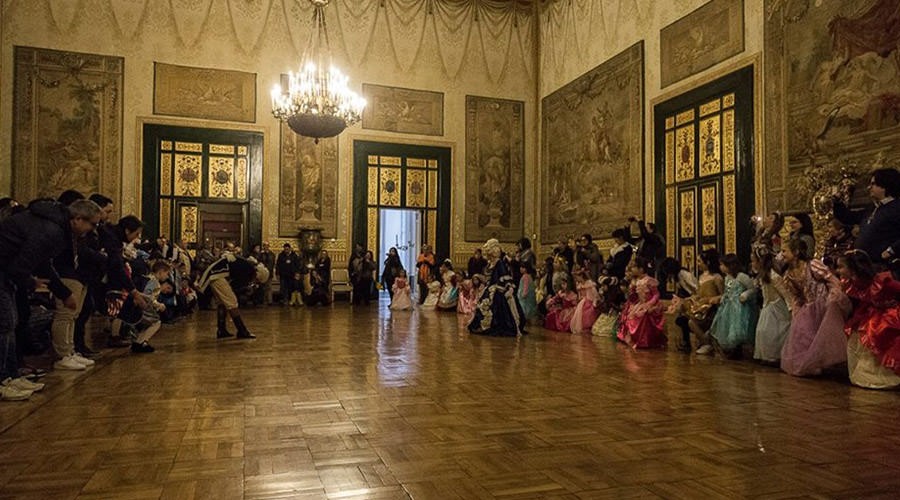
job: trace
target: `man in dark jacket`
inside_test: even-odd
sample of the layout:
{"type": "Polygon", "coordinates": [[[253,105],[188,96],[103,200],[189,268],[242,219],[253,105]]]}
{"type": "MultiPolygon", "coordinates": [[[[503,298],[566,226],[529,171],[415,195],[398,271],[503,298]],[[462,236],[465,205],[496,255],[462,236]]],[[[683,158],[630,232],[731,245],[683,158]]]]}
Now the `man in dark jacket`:
{"type": "Polygon", "coordinates": [[[49,283],[52,293],[61,299],[64,307],[74,310],[77,304],[69,289],[64,286],[52,265],[52,259],[58,256],[67,248],[73,247],[77,238],[93,229],[100,220],[99,207],[88,200],[79,200],[66,207],[55,201],[43,199],[32,202],[26,210],[0,221],[0,381],[9,377],[18,378],[18,361],[16,357],[14,330],[16,323],[15,289],[20,288],[30,290],[40,284],[49,283]],[[38,273],[49,276],[49,280],[37,280],[32,276],[38,273]]]}
{"type": "Polygon", "coordinates": [[[278,256],[276,262],[275,269],[279,279],[281,301],[282,305],[288,305],[291,300],[291,295],[296,288],[294,277],[297,271],[299,256],[293,251],[290,243],[284,243],[282,252],[278,256]]]}
{"type": "MultiPolygon", "coordinates": [[[[107,262],[107,255],[103,253],[98,230],[94,230],[86,234],[79,240],[78,251],[79,264],[78,269],[83,282],[87,285],[84,301],[79,314],[75,321],[74,332],[74,340],[76,351],[88,358],[95,354],[85,343],[86,333],[86,325],[92,313],[96,310],[105,311],[105,286],[102,279],[106,276],[107,262]]],[[[95,193],[88,198],[99,206],[101,211],[101,219],[98,228],[106,226],[110,221],[114,208],[113,200],[101,194],[95,193]]]]}
{"type": "Polygon", "coordinates": [[[900,203],[897,199],[900,195],[900,171],[893,168],[884,168],[873,171],[868,188],[869,194],[874,202],[874,206],[866,209],[851,210],[839,200],[834,201],[834,216],[845,225],[859,224],[859,233],[854,243],[855,248],[866,252],[875,264],[883,267],[900,255],[900,203]]]}
{"type": "MultiPolygon", "coordinates": [[[[57,296],[51,329],[52,344],[58,360],[54,367],[61,369],[82,370],[95,363],[87,357],[95,353],[85,345],[83,328],[80,337],[76,334],[76,322],[87,299],[88,284],[95,279],[98,274],[102,277],[106,259],[103,254],[88,247],[85,243],[87,236],[95,234],[93,229],[76,241],[75,245],[68,245],[61,254],[53,259],[53,265],[76,306],[73,310],[63,305],[62,297],[57,296]]],[[[70,190],[62,194],[58,201],[63,204],[69,206],[76,201],[85,199],[80,193],[70,190]]],[[[100,212],[100,222],[104,220],[104,209],[98,205],[100,212]]]]}

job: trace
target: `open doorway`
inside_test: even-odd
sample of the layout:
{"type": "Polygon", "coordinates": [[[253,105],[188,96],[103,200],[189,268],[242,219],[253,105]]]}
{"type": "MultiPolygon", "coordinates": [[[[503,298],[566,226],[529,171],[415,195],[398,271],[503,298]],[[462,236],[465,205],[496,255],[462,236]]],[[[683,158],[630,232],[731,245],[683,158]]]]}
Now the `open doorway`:
{"type": "Polygon", "coordinates": [[[376,260],[381,264],[382,268],[378,270],[380,280],[383,264],[390,248],[396,248],[403,266],[410,278],[409,282],[412,292],[415,293],[415,265],[422,239],[422,215],[420,210],[412,209],[387,209],[381,208],[379,215],[379,233],[380,237],[379,246],[379,254],[376,260]]]}

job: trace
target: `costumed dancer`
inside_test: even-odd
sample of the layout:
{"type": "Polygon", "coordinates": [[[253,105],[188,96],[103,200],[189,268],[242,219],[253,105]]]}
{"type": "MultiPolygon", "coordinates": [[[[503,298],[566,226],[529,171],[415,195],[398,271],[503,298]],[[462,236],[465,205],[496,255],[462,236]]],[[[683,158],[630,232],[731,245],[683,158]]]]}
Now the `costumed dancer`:
{"type": "Polygon", "coordinates": [[[470,333],[498,336],[516,336],[524,334],[525,317],[516,295],[515,286],[500,244],[496,239],[489,239],[484,246],[484,253],[488,260],[488,265],[485,270],[489,277],[485,288],[478,301],[474,317],[468,326],[470,333]]]}

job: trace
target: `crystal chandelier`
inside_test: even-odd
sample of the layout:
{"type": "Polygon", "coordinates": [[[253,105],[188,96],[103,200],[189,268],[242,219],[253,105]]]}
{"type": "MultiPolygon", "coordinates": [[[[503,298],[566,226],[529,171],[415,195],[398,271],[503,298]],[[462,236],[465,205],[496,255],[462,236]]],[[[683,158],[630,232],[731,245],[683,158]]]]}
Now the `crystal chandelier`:
{"type": "Polygon", "coordinates": [[[331,0],[309,0],[314,7],[313,21],[314,27],[308,44],[301,59],[301,66],[298,73],[288,73],[288,89],[282,89],[280,85],[275,85],[272,91],[272,110],[274,116],[285,123],[299,135],[314,138],[317,144],[319,138],[333,137],[359,121],[367,101],[348,88],[348,78],[332,65],[328,36],[325,23],[324,8],[331,0]]]}

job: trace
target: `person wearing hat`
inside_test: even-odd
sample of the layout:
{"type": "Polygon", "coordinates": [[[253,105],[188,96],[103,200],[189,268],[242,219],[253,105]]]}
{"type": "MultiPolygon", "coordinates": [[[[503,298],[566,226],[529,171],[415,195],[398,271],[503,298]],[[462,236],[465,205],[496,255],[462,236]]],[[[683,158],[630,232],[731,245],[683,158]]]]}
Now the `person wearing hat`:
{"type": "Polygon", "coordinates": [[[205,293],[210,290],[217,303],[217,325],[216,338],[220,339],[233,336],[226,328],[227,316],[230,316],[237,329],[237,338],[251,339],[256,337],[247,328],[242,320],[239,309],[239,304],[236,292],[242,291],[249,287],[257,286],[267,281],[269,277],[268,269],[263,264],[228,253],[224,253],[222,257],[210,265],[201,276],[197,284],[198,292],[205,293]]]}

